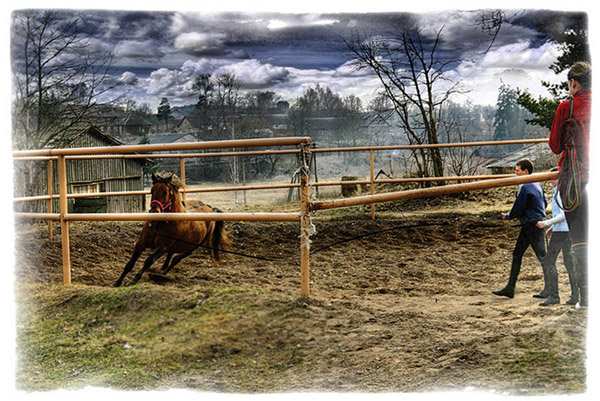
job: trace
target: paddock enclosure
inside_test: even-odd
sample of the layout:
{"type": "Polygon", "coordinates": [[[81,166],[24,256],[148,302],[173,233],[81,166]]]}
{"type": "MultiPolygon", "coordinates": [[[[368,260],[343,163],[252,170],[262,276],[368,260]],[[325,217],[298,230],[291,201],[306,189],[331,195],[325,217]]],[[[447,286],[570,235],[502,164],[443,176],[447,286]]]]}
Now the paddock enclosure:
{"type": "MultiPolygon", "coordinates": [[[[124,157],[137,153],[133,158],[148,158],[147,152],[157,152],[195,150],[233,149],[284,146],[296,146],[299,160],[297,175],[299,182],[289,187],[298,187],[300,200],[298,213],[220,213],[217,219],[225,221],[291,221],[300,223],[300,289],[302,297],[310,295],[310,237],[314,227],[311,222],[311,214],[319,210],[331,209],[370,204],[372,220],[376,218],[374,204],[383,202],[430,197],[505,186],[516,185],[523,183],[546,181],[557,176],[558,173],[538,173],[523,177],[493,177],[489,179],[481,179],[486,177],[432,177],[412,180],[446,181],[459,180],[482,180],[472,183],[453,184],[436,187],[381,194],[375,194],[375,182],[373,163],[375,149],[451,147],[456,147],[541,142],[546,140],[530,140],[483,143],[452,143],[436,145],[412,145],[363,148],[321,149],[320,152],[332,151],[345,152],[364,150],[370,151],[370,178],[369,182],[359,181],[345,181],[346,186],[350,183],[370,184],[371,194],[352,198],[321,201],[311,201],[310,169],[311,165],[310,151],[311,137],[290,137],[284,138],[238,140],[191,143],[116,146],[22,151],[13,151],[13,156],[17,161],[34,160],[48,160],[48,195],[22,198],[17,201],[39,200],[48,199],[48,213],[15,213],[17,218],[46,219],[49,223],[49,235],[52,236],[52,220],[60,221],[61,233],[63,269],[63,280],[65,284],[71,283],[71,273],[69,221],[115,221],[190,220],[215,220],[215,214],[199,213],[188,213],[184,215],[173,213],[163,213],[159,216],[155,214],[143,213],[69,213],[68,202],[74,195],[68,193],[67,172],[67,159],[124,157]],[[52,160],[56,156],[57,162],[59,195],[53,196],[52,191],[53,185],[52,160]],[[53,201],[58,196],[61,213],[52,213],[53,201]]],[[[199,155],[188,154],[170,157],[180,157],[180,172],[182,181],[185,185],[185,158],[199,155]]],[[[102,196],[120,196],[144,193],[143,192],[105,192],[102,196]]],[[[289,153],[295,150],[268,150],[261,153],[289,153]]],[[[264,189],[270,186],[262,187],[246,187],[241,189],[264,189]]],[[[224,155],[235,156],[241,154],[234,151],[224,155]]],[[[381,180],[377,182],[402,182],[398,180],[381,180]]],[[[336,185],[342,183],[330,182],[325,185],[336,185]]],[[[78,198],[88,197],[91,195],[81,194],[78,198]]],[[[182,196],[185,201],[186,192],[182,196]]]]}
{"type": "MultiPolygon", "coordinates": [[[[300,190],[301,199],[267,207],[226,209],[222,216],[237,254],[225,255],[223,265],[211,262],[205,250],[199,249],[166,274],[145,274],[138,285],[111,288],[125,266],[145,220],[183,217],[143,213],[83,214],[64,211],[32,214],[16,213],[16,298],[19,305],[17,387],[29,392],[95,386],[129,390],[159,390],[177,388],[214,392],[262,393],[319,391],[354,392],[411,392],[472,389],[502,394],[578,394],[586,391],[586,310],[562,304],[542,309],[531,296],[543,286],[542,272],[532,251],[526,252],[514,300],[493,296],[490,291],[505,285],[518,225],[498,219],[498,213],[510,208],[518,182],[541,181],[549,195],[551,173],[540,173],[524,179],[512,176],[444,177],[445,186],[376,193],[374,171],[357,185],[367,185],[361,196],[335,199],[315,197],[317,184],[307,170],[310,148],[305,138],[284,139],[285,144],[269,145],[264,142],[209,143],[208,153],[232,144],[225,152],[236,155],[246,145],[253,147],[246,152],[290,152],[301,159],[298,179],[282,189],[300,190]]],[[[90,149],[57,150],[53,153],[13,152],[16,161],[33,158],[59,167],[74,157],[139,157],[136,152],[164,152],[165,147],[94,149],[95,155],[84,156],[90,149]]],[[[218,206],[219,200],[230,196],[232,188],[192,188],[183,195],[218,206]]],[[[568,277],[559,257],[559,289],[563,303],[569,296],[568,277]]],[[[67,193],[64,180],[59,193],[37,195],[47,201],[85,195],[67,193]]],[[[319,182],[319,187],[340,186],[343,182],[319,182]]],[[[183,153],[199,144],[178,145],[183,153]]],[[[270,191],[268,182],[251,190],[270,191]]],[[[184,218],[205,219],[209,217],[193,214],[184,218]]],[[[185,181],[185,163],[178,173],[185,181]]]]}

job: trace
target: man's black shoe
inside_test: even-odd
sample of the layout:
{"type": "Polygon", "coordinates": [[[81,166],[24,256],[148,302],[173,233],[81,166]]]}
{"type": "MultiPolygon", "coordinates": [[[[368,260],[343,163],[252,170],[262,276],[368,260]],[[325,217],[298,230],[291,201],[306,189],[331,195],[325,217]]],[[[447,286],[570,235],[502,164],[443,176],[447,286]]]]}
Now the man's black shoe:
{"type": "Polygon", "coordinates": [[[510,286],[507,286],[502,289],[498,290],[494,290],[492,291],[495,295],[502,296],[507,296],[505,297],[513,298],[514,296],[514,288],[508,287],[510,286]]]}

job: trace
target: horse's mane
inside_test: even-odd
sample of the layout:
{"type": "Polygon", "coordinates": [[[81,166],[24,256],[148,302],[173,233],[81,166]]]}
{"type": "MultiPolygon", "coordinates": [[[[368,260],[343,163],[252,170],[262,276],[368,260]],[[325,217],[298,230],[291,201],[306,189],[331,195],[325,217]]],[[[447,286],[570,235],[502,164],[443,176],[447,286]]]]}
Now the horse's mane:
{"type": "Polygon", "coordinates": [[[180,179],[176,174],[167,172],[157,173],[152,175],[153,183],[163,183],[172,186],[176,190],[183,189],[184,186],[180,179]]]}

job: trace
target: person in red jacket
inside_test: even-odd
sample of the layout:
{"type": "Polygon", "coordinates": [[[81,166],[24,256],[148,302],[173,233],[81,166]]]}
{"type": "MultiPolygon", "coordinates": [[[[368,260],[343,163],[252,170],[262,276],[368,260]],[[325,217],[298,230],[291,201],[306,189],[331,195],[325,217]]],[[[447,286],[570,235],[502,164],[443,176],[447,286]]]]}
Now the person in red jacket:
{"type": "Polygon", "coordinates": [[[560,103],[556,111],[550,133],[549,145],[554,154],[560,154],[559,166],[561,171],[561,180],[569,176],[573,179],[571,188],[576,188],[574,192],[569,191],[561,191],[564,198],[568,192],[570,197],[569,202],[563,202],[566,217],[570,230],[571,250],[575,263],[577,282],[580,293],[580,306],[587,306],[588,302],[587,283],[587,254],[588,232],[588,200],[586,187],[589,180],[589,142],[591,111],[591,64],[584,62],[576,62],[568,72],[568,86],[571,96],[570,100],[560,103]],[[572,203],[570,207],[564,206],[572,203]],[[576,165],[577,169],[571,168],[576,165]]]}

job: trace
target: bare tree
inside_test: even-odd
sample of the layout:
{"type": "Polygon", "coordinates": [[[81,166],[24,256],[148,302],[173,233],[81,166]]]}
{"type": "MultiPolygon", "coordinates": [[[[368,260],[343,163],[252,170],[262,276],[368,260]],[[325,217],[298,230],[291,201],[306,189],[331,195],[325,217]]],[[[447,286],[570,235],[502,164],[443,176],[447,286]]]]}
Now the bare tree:
{"type": "Polygon", "coordinates": [[[318,84],[314,87],[307,88],[297,100],[288,115],[288,122],[296,135],[301,136],[307,135],[312,136],[313,140],[334,143],[338,146],[349,145],[356,145],[360,137],[359,131],[361,122],[362,104],[358,97],[351,95],[344,98],[327,87],[323,87],[318,84]],[[324,125],[319,128],[318,120],[324,121],[324,125]]]}
{"type": "Polygon", "coordinates": [[[497,9],[484,9],[472,11],[475,15],[476,23],[480,28],[484,36],[484,41],[489,41],[486,48],[485,53],[489,51],[493,45],[500,31],[506,17],[506,11],[497,9]]]}
{"type": "MultiPolygon", "coordinates": [[[[461,106],[450,101],[441,112],[444,115],[440,117],[441,125],[441,130],[445,136],[446,142],[450,143],[467,142],[473,139],[473,131],[478,130],[477,123],[479,117],[473,109],[472,105],[468,104],[461,106]]],[[[457,176],[472,175],[476,173],[483,163],[483,159],[479,157],[474,156],[480,152],[481,147],[451,147],[444,150],[445,167],[450,170],[451,174],[457,176]]]]}
{"type": "Polygon", "coordinates": [[[95,49],[90,42],[80,18],[76,16],[66,16],[55,10],[30,10],[15,13],[12,22],[12,67],[14,88],[13,107],[13,143],[15,148],[41,148],[51,141],[57,139],[71,127],[80,123],[88,114],[100,96],[117,86],[119,82],[111,81],[108,72],[112,64],[113,56],[111,52],[95,49]]]}
{"type": "MultiPolygon", "coordinates": [[[[277,110],[277,104],[282,98],[273,91],[250,91],[243,96],[241,109],[242,115],[240,123],[241,133],[245,138],[255,138],[259,137],[272,136],[273,116],[277,110]]],[[[250,159],[254,169],[248,169],[249,171],[254,170],[254,178],[262,173],[269,177],[273,176],[277,163],[281,160],[280,155],[272,154],[268,155],[260,155],[250,159]]]]}
{"type": "Polygon", "coordinates": [[[224,138],[235,139],[240,136],[236,135],[235,123],[236,117],[241,98],[239,91],[242,83],[241,80],[237,79],[234,73],[226,72],[216,76],[215,93],[215,110],[216,128],[224,138]]]}
{"type": "MultiPolygon", "coordinates": [[[[424,36],[422,30],[409,21],[402,21],[394,33],[385,37],[380,35],[368,35],[357,33],[350,39],[345,41],[348,48],[355,57],[355,67],[372,71],[380,81],[383,88],[381,94],[390,100],[391,106],[400,121],[410,144],[438,144],[439,117],[438,111],[453,93],[458,92],[458,84],[450,81],[446,76],[446,70],[459,60],[442,58],[439,54],[442,28],[429,36],[424,36]]],[[[439,148],[414,150],[413,155],[420,176],[444,176],[444,165],[442,155],[439,148]]]]}
{"type": "MultiPolygon", "coordinates": [[[[226,72],[216,76],[215,95],[216,127],[221,137],[233,140],[240,138],[239,129],[235,124],[240,122],[236,117],[239,110],[240,95],[239,90],[242,84],[241,80],[237,79],[234,73],[226,72]]],[[[245,183],[245,167],[243,163],[244,159],[237,156],[228,158],[229,175],[235,186],[240,182],[240,178],[245,183]],[[242,163],[240,168],[240,158],[242,163]]],[[[238,205],[238,193],[236,190],[235,195],[235,204],[238,205]]]]}
{"type": "Polygon", "coordinates": [[[349,95],[342,99],[343,103],[336,116],[335,130],[332,134],[333,138],[331,139],[339,146],[357,146],[363,144],[364,140],[367,137],[362,133],[363,111],[362,102],[356,95],[349,95]]]}
{"type": "Polygon", "coordinates": [[[272,126],[272,117],[277,109],[277,102],[281,100],[279,95],[272,91],[250,91],[243,96],[240,103],[240,110],[242,117],[241,125],[243,130],[242,134],[247,138],[262,137],[272,126]]]}
{"type": "Polygon", "coordinates": [[[211,78],[211,74],[204,73],[197,77],[193,85],[193,89],[198,92],[198,101],[195,107],[192,117],[194,124],[198,127],[199,131],[198,135],[200,139],[206,140],[213,139],[210,134],[213,127],[212,108],[214,104],[214,83],[211,78]]]}
{"type": "Polygon", "coordinates": [[[367,107],[370,114],[371,126],[380,127],[374,130],[370,128],[371,140],[373,144],[380,145],[384,143],[386,134],[398,141],[400,141],[393,132],[387,132],[391,126],[391,122],[395,114],[393,108],[392,103],[385,94],[380,94],[371,100],[367,107]]]}

